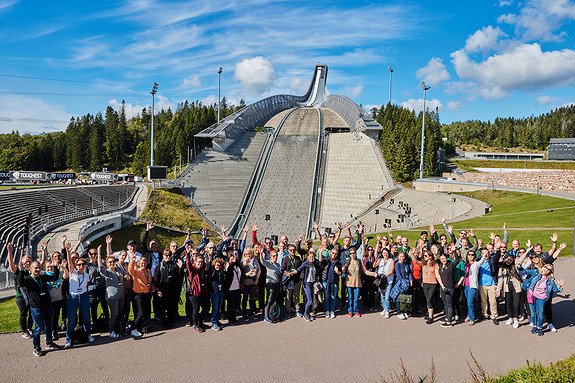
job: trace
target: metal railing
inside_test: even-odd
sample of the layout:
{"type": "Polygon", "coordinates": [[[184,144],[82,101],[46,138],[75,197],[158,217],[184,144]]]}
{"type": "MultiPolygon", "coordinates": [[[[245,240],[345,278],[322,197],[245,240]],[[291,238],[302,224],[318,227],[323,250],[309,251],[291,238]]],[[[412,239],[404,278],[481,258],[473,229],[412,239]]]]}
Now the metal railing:
{"type": "Polygon", "coordinates": [[[316,108],[319,116],[319,131],[318,140],[313,183],[308,219],[308,223],[306,231],[306,237],[310,237],[313,229],[313,222],[318,220],[319,209],[318,198],[318,191],[323,187],[323,170],[325,163],[325,156],[323,155],[324,141],[324,133],[322,117],[322,112],[320,108],[316,108]]]}

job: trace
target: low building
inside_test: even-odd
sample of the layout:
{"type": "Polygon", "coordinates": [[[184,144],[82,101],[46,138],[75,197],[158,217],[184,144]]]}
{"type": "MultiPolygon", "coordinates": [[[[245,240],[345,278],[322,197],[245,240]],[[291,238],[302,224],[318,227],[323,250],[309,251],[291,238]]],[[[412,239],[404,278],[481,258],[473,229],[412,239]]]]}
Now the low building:
{"type": "Polygon", "coordinates": [[[575,138],[551,138],[548,148],[548,160],[575,160],[575,138]]]}
{"type": "Polygon", "coordinates": [[[546,154],[542,153],[534,153],[512,152],[465,152],[465,158],[473,160],[519,160],[524,161],[539,160],[543,160],[546,154]]]}

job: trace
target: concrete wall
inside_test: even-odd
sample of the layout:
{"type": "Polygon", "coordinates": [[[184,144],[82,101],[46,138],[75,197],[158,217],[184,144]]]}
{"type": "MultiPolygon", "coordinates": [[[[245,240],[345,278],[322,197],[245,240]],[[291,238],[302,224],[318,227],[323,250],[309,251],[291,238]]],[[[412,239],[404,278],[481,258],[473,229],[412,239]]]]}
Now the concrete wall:
{"type": "Polygon", "coordinates": [[[418,180],[413,182],[415,189],[420,191],[435,192],[462,192],[482,190],[488,190],[488,184],[482,183],[467,183],[452,181],[444,181],[422,180],[418,180]]]}

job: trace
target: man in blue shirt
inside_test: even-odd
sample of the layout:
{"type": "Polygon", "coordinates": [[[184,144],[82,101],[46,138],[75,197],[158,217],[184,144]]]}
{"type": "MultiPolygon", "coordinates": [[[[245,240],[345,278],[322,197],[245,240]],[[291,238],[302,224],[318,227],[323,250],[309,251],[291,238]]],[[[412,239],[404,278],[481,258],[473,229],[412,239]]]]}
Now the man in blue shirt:
{"type": "Polygon", "coordinates": [[[482,313],[485,318],[490,318],[495,325],[499,324],[497,319],[498,313],[497,307],[496,292],[498,273],[497,269],[501,252],[498,250],[492,255],[487,248],[481,248],[481,255],[485,261],[479,269],[478,290],[480,297],[482,313]]]}

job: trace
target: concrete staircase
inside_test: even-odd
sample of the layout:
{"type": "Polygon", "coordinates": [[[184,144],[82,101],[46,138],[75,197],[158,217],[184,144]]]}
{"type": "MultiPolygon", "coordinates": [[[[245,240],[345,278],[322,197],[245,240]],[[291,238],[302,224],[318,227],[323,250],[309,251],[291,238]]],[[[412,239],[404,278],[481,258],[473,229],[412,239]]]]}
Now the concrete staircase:
{"type": "Polygon", "coordinates": [[[258,234],[261,240],[266,236],[277,235],[286,235],[290,238],[306,233],[312,194],[319,129],[319,112],[313,108],[300,108],[291,113],[285,121],[278,134],[257,195],[247,221],[248,224],[257,223],[260,228],[258,234]],[[265,219],[269,214],[269,220],[265,219]]]}
{"type": "Polygon", "coordinates": [[[208,149],[203,152],[185,172],[179,181],[184,194],[188,196],[205,217],[217,227],[221,225],[228,227],[235,219],[264,144],[267,137],[267,133],[246,132],[224,152],[208,149]]]}
{"type": "Polygon", "coordinates": [[[393,181],[384,163],[377,146],[372,139],[362,133],[331,133],[328,137],[327,158],[322,195],[322,200],[320,218],[320,226],[335,228],[337,222],[343,222],[352,221],[354,217],[374,203],[387,191],[394,187],[393,181]]]}

